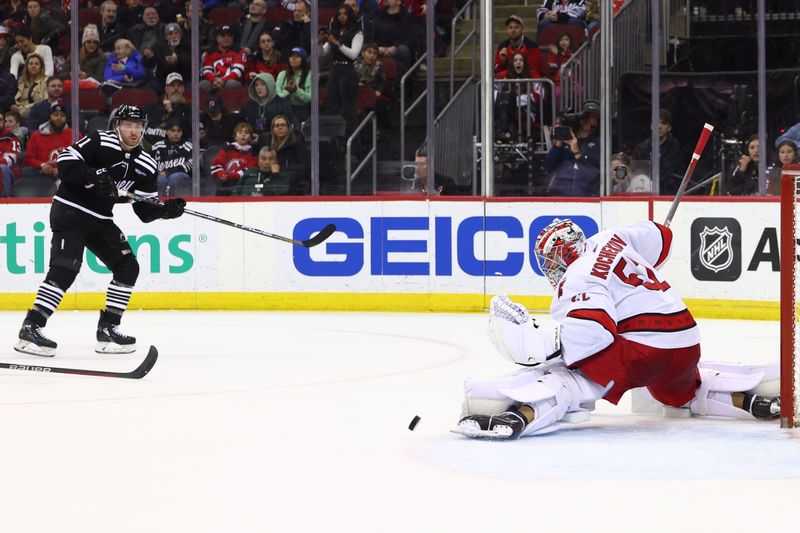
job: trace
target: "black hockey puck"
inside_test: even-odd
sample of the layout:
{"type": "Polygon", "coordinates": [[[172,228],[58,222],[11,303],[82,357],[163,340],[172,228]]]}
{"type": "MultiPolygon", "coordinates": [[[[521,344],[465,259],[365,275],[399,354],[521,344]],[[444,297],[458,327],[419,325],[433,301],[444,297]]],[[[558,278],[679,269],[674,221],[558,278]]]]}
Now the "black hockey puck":
{"type": "Polygon", "coordinates": [[[413,431],[420,420],[420,417],[418,416],[414,416],[414,417],[411,421],[408,427],[409,430],[413,431]]]}

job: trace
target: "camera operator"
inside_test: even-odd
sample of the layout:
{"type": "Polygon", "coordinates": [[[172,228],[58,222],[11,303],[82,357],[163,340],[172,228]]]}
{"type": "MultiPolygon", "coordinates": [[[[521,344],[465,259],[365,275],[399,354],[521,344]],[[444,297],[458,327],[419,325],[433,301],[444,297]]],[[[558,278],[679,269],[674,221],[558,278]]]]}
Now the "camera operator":
{"type": "Polygon", "coordinates": [[[611,168],[613,184],[612,190],[616,193],[651,193],[652,183],[649,177],[642,174],[635,174],[631,158],[623,152],[615,153],[611,158],[611,168]]]}
{"type": "Polygon", "coordinates": [[[543,165],[546,171],[553,174],[547,189],[548,195],[559,196],[597,196],[599,192],[600,164],[600,147],[598,133],[600,105],[596,100],[586,100],[581,114],[564,114],[559,119],[559,125],[553,132],[553,145],[544,160],[543,165]]]}
{"type": "Polygon", "coordinates": [[[758,165],[759,167],[759,151],[760,145],[758,136],[754,134],[748,138],[745,144],[745,153],[741,155],[731,174],[730,181],[726,189],[729,195],[753,195],[758,192],[759,182],[758,165]]]}

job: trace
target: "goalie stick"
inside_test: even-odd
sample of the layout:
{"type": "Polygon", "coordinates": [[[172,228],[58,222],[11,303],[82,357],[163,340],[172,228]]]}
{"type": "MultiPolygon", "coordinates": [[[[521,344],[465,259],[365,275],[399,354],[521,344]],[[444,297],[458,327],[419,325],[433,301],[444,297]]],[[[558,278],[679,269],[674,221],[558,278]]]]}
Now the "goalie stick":
{"type": "MultiPolygon", "coordinates": [[[[302,241],[286,237],[255,228],[250,227],[234,222],[203,213],[184,208],[184,213],[201,218],[267,237],[307,248],[313,247],[322,243],[336,231],[336,226],[333,224],[328,224],[317,234],[309,239],[302,241]]],[[[119,189],[118,192],[120,196],[125,196],[131,198],[136,201],[141,201],[162,206],[164,204],[155,198],[143,196],[132,192],[119,189]]]]}
{"type": "Polygon", "coordinates": [[[106,377],[130,379],[140,379],[146,376],[156,363],[158,356],[158,350],[151,345],[147,355],[139,366],[130,372],[121,372],[81,369],[69,368],[63,368],[47,366],[10,363],[0,363],[0,368],[5,369],[35,372],[42,374],[49,373],[68,374],[72,375],[89,376],[106,377]]]}
{"type": "Polygon", "coordinates": [[[678,205],[687,187],[699,159],[714,128],[711,124],[705,123],[699,139],[693,153],[690,163],[682,180],[664,223],[664,226],[669,227],[678,205]]]}

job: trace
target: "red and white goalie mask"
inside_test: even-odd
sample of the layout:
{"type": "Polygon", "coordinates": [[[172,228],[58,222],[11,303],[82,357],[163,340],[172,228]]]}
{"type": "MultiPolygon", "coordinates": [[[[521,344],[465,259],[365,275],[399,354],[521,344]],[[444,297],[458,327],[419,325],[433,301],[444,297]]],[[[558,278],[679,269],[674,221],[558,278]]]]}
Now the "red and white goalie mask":
{"type": "Polygon", "coordinates": [[[555,288],[569,265],[577,259],[585,251],[585,235],[579,226],[569,219],[555,219],[552,223],[545,227],[538,235],[535,244],[534,253],[541,271],[545,274],[551,284],[555,288]]]}

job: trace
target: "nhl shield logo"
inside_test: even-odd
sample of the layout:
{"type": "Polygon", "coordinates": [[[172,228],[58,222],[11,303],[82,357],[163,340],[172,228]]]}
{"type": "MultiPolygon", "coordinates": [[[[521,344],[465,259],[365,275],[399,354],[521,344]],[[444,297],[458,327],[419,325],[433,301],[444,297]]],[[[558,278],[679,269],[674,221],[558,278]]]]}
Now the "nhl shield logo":
{"type": "Polygon", "coordinates": [[[700,243],[699,258],[702,265],[715,273],[724,270],[730,266],[733,260],[732,237],[732,233],[728,230],[727,226],[710,228],[706,226],[700,234],[700,243]]]}
{"type": "Polygon", "coordinates": [[[691,254],[690,259],[692,276],[698,280],[730,282],[738,279],[741,273],[741,240],[742,232],[740,223],[735,218],[721,218],[702,217],[694,220],[691,226],[691,254]]]}

